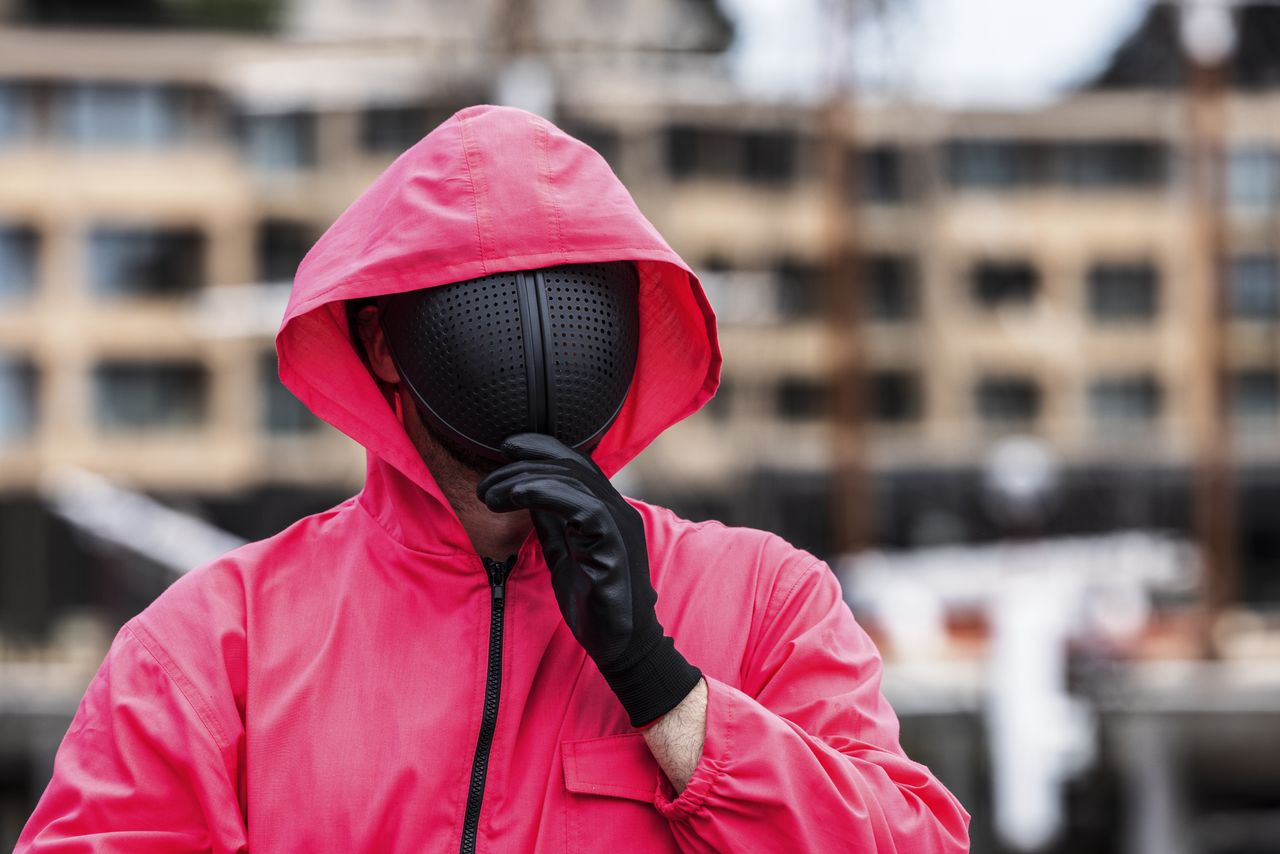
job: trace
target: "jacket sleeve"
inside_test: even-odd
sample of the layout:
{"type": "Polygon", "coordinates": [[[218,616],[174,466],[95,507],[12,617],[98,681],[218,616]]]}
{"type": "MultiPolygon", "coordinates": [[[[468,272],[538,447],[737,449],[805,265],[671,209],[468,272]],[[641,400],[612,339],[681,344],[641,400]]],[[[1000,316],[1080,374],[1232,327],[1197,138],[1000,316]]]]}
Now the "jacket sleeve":
{"type": "Polygon", "coordinates": [[[881,661],[875,647],[844,604],[837,580],[824,563],[811,559],[781,576],[757,637],[750,639],[739,689],[708,675],[708,703],[705,741],[701,758],[689,785],[677,797],[663,778],[655,801],[684,851],[758,850],[880,852],[967,852],[969,815],[926,768],[907,759],[899,746],[897,717],[880,692],[881,661]]]}
{"type": "Polygon", "coordinates": [[[123,627],[88,689],[56,755],[53,777],[19,838],[15,852],[230,852],[247,850],[245,823],[235,785],[236,738],[219,725],[208,707],[166,653],[140,625],[132,624],[123,627]]]}

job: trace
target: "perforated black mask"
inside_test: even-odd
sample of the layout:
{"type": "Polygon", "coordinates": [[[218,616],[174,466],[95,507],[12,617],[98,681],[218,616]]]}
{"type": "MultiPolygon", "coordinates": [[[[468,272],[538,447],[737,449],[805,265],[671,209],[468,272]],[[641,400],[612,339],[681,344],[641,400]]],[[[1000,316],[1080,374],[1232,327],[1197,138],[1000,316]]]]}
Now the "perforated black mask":
{"type": "Polygon", "coordinates": [[[428,425],[474,453],[497,462],[505,459],[499,448],[504,438],[519,432],[545,433],[576,449],[591,449],[618,415],[630,386],[638,349],[638,278],[630,261],[573,265],[506,273],[379,298],[379,314],[394,363],[428,425]]]}

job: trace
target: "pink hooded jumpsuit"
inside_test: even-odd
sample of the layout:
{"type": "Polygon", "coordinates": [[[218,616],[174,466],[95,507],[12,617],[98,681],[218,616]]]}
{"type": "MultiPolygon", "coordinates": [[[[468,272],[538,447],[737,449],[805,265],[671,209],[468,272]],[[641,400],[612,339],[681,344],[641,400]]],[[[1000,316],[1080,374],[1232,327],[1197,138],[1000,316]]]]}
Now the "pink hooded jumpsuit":
{"type": "Polygon", "coordinates": [[[695,774],[681,794],[674,792],[606,683],[563,623],[536,538],[529,534],[499,598],[460,523],[350,343],[344,300],[439,285],[506,270],[627,259],[639,265],[641,324],[639,356],[630,397],[593,457],[611,475],[667,428],[703,406],[717,386],[720,360],[713,315],[696,278],[647,221],[601,157],[541,118],[510,108],[478,107],[461,111],[400,157],[330,228],[302,262],[277,340],[282,380],[313,412],[367,448],[367,482],[358,496],[187,574],[120,630],[57,753],[53,778],[19,840],[17,851],[427,852],[460,850],[487,691],[500,688],[474,839],[475,851],[957,852],[967,850],[967,813],[929,772],[903,755],[894,713],[880,693],[881,659],[846,607],[829,567],[771,534],[683,520],[665,509],[633,501],[645,521],[659,619],[686,658],[704,671],[708,692],[705,744],[695,774]]]}

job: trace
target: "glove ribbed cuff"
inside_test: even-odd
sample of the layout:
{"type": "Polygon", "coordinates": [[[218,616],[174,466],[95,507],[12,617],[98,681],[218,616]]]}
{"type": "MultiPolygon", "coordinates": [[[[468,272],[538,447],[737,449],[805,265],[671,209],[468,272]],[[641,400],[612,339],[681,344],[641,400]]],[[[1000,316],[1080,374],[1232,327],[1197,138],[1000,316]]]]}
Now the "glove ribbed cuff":
{"type": "Polygon", "coordinates": [[[630,724],[635,727],[645,726],[675,708],[693,689],[702,677],[700,669],[689,663],[675,647],[672,639],[664,634],[660,641],[641,657],[624,668],[609,671],[601,670],[602,674],[630,717],[630,724]]]}

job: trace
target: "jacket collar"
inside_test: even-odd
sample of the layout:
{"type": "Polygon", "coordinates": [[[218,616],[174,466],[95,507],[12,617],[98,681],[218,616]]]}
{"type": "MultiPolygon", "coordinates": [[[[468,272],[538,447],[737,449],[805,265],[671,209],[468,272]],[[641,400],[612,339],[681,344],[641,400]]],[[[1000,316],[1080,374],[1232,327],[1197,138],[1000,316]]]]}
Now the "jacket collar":
{"type": "MultiPolygon", "coordinates": [[[[457,559],[447,562],[470,572],[474,571],[480,558],[459,518],[438,490],[427,490],[373,453],[368,452],[365,485],[357,499],[358,503],[392,539],[407,549],[418,553],[457,559]]],[[[520,548],[518,564],[525,565],[538,550],[536,536],[531,531],[520,548]]]]}
{"type": "Polygon", "coordinates": [[[439,492],[428,492],[396,468],[384,461],[372,451],[367,454],[366,484],[358,497],[359,504],[395,541],[413,551],[442,556],[476,557],[476,553],[464,528],[453,509],[439,492]]]}

